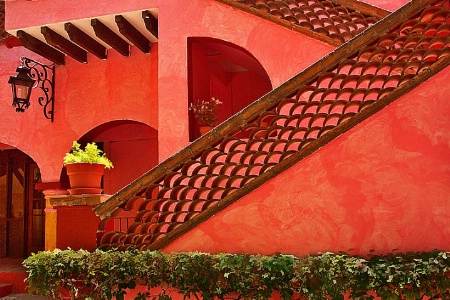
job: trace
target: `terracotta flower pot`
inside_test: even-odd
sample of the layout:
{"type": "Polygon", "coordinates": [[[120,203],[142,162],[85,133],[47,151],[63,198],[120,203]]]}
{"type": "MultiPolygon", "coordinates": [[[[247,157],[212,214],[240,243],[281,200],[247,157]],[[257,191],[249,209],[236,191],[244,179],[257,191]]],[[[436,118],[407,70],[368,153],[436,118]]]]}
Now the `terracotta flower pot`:
{"type": "Polygon", "coordinates": [[[203,135],[210,131],[211,129],[212,131],[213,126],[200,126],[199,129],[201,135],[203,135]]]}
{"type": "Polygon", "coordinates": [[[90,194],[99,194],[102,192],[101,185],[101,180],[104,173],[104,164],[76,163],[72,163],[70,164],[66,164],[66,170],[69,177],[70,187],[72,187],[68,190],[71,195],[90,194]]]}

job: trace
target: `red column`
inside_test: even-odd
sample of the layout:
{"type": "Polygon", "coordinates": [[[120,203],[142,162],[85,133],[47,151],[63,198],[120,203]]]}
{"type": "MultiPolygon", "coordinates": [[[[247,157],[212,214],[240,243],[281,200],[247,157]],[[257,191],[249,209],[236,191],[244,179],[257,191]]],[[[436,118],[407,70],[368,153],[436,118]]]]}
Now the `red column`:
{"type": "Polygon", "coordinates": [[[82,249],[93,251],[96,249],[96,238],[97,230],[100,218],[95,215],[92,209],[97,205],[109,198],[109,195],[98,194],[92,195],[84,194],[86,195],[58,195],[46,196],[47,203],[45,211],[46,215],[45,234],[45,250],[50,251],[56,248],[61,249],[65,249],[70,248],[75,250],[82,249]]]}

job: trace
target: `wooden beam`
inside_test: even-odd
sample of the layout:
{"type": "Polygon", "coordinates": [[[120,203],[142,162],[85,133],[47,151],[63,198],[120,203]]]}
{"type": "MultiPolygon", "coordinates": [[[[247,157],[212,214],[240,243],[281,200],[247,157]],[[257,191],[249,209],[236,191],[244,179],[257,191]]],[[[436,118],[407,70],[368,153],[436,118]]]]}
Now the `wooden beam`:
{"type": "Polygon", "coordinates": [[[331,0],[331,2],[333,2],[337,4],[364,14],[376,17],[380,19],[381,19],[387,16],[390,12],[390,11],[382,9],[364,2],[351,0],[331,0]]]}
{"type": "Polygon", "coordinates": [[[116,15],[115,18],[115,22],[117,23],[120,33],[124,36],[130,41],[139,49],[144,53],[149,53],[150,51],[150,44],[152,43],[127,20],[121,15],[116,15]]]}
{"type": "Polygon", "coordinates": [[[130,56],[130,49],[129,44],[118,35],[101,22],[100,20],[96,19],[92,19],[91,24],[97,37],[99,38],[109,45],[114,49],[124,56],[130,56]]]}
{"type": "Polygon", "coordinates": [[[70,56],[76,60],[82,63],[87,63],[87,51],[81,48],[77,45],[70,41],[48,27],[46,26],[41,27],[41,32],[44,36],[48,44],[54,47],[70,56]]]}
{"type": "Polygon", "coordinates": [[[34,37],[22,30],[17,30],[17,36],[20,40],[25,48],[26,48],[51,61],[59,65],[65,65],[65,54],[50,46],[38,39],[34,37]]]}
{"type": "Polygon", "coordinates": [[[65,29],[69,36],[72,41],[85,49],[96,56],[101,59],[107,59],[107,49],[101,44],[84,32],[71,23],[65,23],[65,29]]]}
{"type": "Polygon", "coordinates": [[[143,11],[142,13],[142,17],[144,20],[144,22],[148,31],[157,38],[158,38],[158,19],[152,15],[149,11],[143,11]]]}

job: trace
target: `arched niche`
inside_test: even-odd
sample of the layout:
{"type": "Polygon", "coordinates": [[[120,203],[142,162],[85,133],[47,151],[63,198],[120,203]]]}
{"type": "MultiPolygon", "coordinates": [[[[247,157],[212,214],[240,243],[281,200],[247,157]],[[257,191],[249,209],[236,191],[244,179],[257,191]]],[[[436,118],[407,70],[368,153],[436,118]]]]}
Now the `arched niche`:
{"type": "MultiPolygon", "coordinates": [[[[272,86],[270,79],[266,71],[254,56],[249,52],[243,48],[231,43],[222,40],[206,37],[190,37],[188,40],[188,71],[189,105],[203,99],[206,100],[212,97],[218,98],[223,104],[219,106],[218,110],[219,118],[219,123],[236,113],[271,90],[272,86]]],[[[192,141],[200,135],[197,123],[192,113],[189,113],[189,120],[190,140],[192,141]]]]}

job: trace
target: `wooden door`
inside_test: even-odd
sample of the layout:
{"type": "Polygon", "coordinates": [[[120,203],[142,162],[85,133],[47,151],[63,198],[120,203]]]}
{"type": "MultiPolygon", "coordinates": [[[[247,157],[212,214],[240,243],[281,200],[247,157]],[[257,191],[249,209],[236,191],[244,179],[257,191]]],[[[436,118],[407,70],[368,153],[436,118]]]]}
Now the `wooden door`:
{"type": "Polygon", "coordinates": [[[0,163],[2,164],[0,178],[0,212],[0,238],[2,246],[0,251],[0,256],[5,257],[21,258],[24,254],[24,229],[25,199],[24,195],[25,177],[25,168],[26,155],[16,150],[3,150],[0,155],[1,157],[0,163]]]}
{"type": "Polygon", "coordinates": [[[43,194],[41,191],[35,190],[35,184],[41,182],[40,172],[36,163],[32,162],[27,164],[27,188],[26,188],[28,197],[27,202],[27,212],[26,233],[27,237],[26,254],[29,255],[34,252],[35,253],[44,250],[45,240],[44,236],[45,232],[45,199],[43,194]]]}
{"type": "Polygon", "coordinates": [[[0,257],[6,257],[7,232],[6,228],[7,208],[8,204],[7,199],[7,185],[8,163],[8,157],[3,155],[2,154],[3,150],[0,154],[0,257]]]}
{"type": "Polygon", "coordinates": [[[35,163],[25,154],[17,150],[2,150],[0,153],[0,257],[22,258],[28,255],[33,251],[42,250],[44,245],[44,207],[45,203],[42,194],[34,190],[35,180],[39,179],[38,173],[39,171],[35,163]]]}

